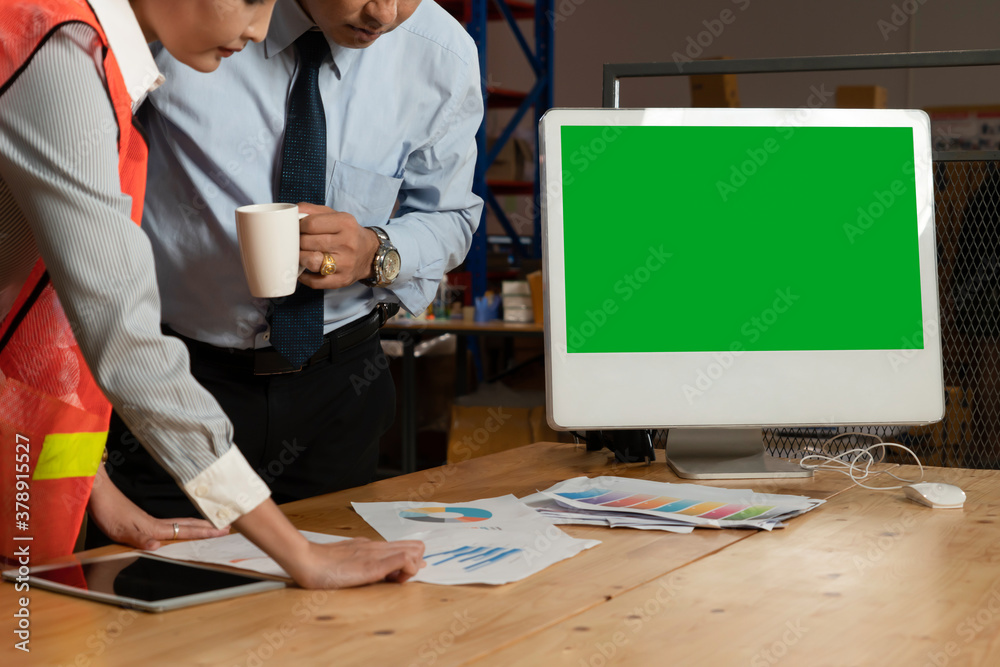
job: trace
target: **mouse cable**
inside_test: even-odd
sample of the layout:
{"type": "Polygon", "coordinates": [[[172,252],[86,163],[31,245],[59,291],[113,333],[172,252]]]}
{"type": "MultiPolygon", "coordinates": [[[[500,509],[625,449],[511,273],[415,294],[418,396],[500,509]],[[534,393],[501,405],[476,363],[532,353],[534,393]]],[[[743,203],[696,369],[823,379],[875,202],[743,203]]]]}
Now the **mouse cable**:
{"type": "Polygon", "coordinates": [[[885,442],[877,435],[857,432],[847,432],[833,436],[815,448],[809,447],[796,453],[804,454],[799,463],[802,468],[813,470],[829,470],[847,475],[860,487],[875,490],[896,490],[904,488],[904,485],[875,487],[864,484],[862,480],[881,472],[870,470],[872,466],[885,460],[886,448],[893,447],[901,449],[912,455],[920,470],[920,477],[915,480],[900,477],[888,471],[881,471],[897,480],[910,484],[920,482],[924,475],[923,466],[918,456],[909,448],[899,443],[885,442]],[[825,447],[837,439],[851,435],[873,438],[878,442],[869,446],[851,449],[835,456],[829,456],[823,453],[825,447]],[[876,459],[875,450],[880,452],[876,459]]]}

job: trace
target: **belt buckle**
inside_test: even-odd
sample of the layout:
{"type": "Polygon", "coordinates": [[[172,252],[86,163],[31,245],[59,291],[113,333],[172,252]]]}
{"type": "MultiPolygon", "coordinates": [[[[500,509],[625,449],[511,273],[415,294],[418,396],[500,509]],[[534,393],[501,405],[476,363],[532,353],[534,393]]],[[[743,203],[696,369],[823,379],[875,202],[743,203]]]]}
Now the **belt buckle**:
{"type": "Polygon", "coordinates": [[[379,302],[376,306],[378,313],[379,321],[378,328],[382,328],[390,318],[397,313],[399,309],[399,305],[395,303],[391,304],[383,302],[379,302]]]}
{"type": "Polygon", "coordinates": [[[272,348],[260,348],[255,350],[254,355],[254,375],[278,375],[296,373],[302,370],[305,366],[293,367],[272,348]]]}

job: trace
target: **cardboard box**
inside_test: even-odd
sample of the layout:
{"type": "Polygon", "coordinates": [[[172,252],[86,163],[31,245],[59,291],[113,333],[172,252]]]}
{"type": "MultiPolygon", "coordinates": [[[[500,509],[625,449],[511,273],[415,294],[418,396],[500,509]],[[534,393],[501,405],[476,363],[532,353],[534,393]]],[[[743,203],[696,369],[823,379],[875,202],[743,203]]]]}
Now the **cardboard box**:
{"type": "MultiPolygon", "coordinates": [[[[534,159],[532,148],[529,142],[513,136],[502,148],[496,159],[487,171],[487,180],[496,181],[526,181],[526,173],[530,164],[534,159]]],[[[487,140],[488,150],[492,150],[496,137],[487,140]]]]}
{"type": "Polygon", "coordinates": [[[740,107],[740,102],[736,75],[730,74],[722,75],[690,75],[691,107],[734,108],[740,107]]]}
{"type": "MultiPolygon", "coordinates": [[[[721,75],[693,75],[689,77],[689,81],[691,96],[691,106],[703,108],[736,108],[740,106],[737,79],[735,74],[723,74],[721,75]]],[[[699,59],[702,60],[729,60],[728,55],[723,57],[699,59]]]]}
{"type": "Polygon", "coordinates": [[[836,91],[836,108],[887,109],[888,95],[887,89],[881,86],[873,85],[866,86],[837,86],[836,91]]]}
{"type": "Polygon", "coordinates": [[[529,284],[531,295],[533,311],[533,318],[535,323],[544,323],[544,317],[543,272],[540,270],[530,273],[526,276],[529,284]]]}

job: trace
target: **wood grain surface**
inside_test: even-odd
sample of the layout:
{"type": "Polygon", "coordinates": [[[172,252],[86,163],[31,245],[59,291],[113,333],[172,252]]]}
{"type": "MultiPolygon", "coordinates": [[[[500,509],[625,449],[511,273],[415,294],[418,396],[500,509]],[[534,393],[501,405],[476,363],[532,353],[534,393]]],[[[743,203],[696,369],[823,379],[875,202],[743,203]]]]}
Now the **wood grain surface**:
{"type": "MultiPolygon", "coordinates": [[[[0,654],[3,665],[327,665],[588,664],[607,636],[613,637],[635,608],[662,598],[659,609],[612,659],[630,664],[746,664],[756,652],[781,638],[785,622],[805,622],[809,629],[799,646],[843,647],[849,627],[859,632],[857,651],[878,649],[886,636],[909,637],[908,628],[931,626],[933,618],[953,630],[968,606],[948,590],[959,583],[982,588],[973,605],[991,589],[990,567],[998,546],[976,538],[996,513],[995,473],[953,472],[980,480],[971,488],[969,509],[951,514],[919,508],[893,494],[850,490],[850,479],[829,473],[798,480],[715,482],[711,485],[832,498],[826,505],[772,533],[732,530],[697,530],[690,536],[639,530],[565,526],[572,536],[602,540],[602,544],[523,581],[500,586],[440,586],[418,583],[377,585],[342,591],[309,591],[291,588],[159,614],[137,612],[35,589],[30,592],[31,655],[14,650],[10,632],[0,654]],[[920,626],[877,612],[876,606],[894,614],[924,615],[920,626]],[[949,553],[949,568],[929,564],[926,554],[949,553]],[[913,519],[892,537],[883,537],[908,518],[913,519]],[[855,556],[872,560],[869,568],[857,564],[855,556]],[[885,542],[884,554],[868,551],[885,542]]],[[[378,537],[350,507],[350,501],[464,501],[513,493],[520,497],[573,476],[615,475],[677,482],[664,463],[618,465],[607,452],[591,452],[572,444],[541,443],[282,506],[300,529],[350,536],[378,537]]],[[[10,583],[0,586],[3,624],[10,624],[18,595],[10,583]]],[[[971,655],[997,629],[962,647],[971,655]]],[[[926,632],[928,648],[947,634],[926,632]]],[[[112,546],[90,554],[122,549],[112,546]]],[[[545,549],[543,534],[536,547],[545,549]]]]}

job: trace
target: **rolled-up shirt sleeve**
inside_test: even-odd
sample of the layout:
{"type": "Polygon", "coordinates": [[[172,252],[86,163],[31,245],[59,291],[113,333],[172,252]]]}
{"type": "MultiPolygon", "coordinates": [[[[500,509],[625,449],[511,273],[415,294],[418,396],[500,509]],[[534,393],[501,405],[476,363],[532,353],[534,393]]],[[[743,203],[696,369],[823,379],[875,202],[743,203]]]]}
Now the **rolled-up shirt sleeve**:
{"type": "Polygon", "coordinates": [[[141,443],[175,479],[206,518],[221,527],[250,511],[270,495],[267,487],[232,442],[233,427],[217,402],[189,373],[189,358],[183,343],[160,333],[160,305],[151,249],[147,237],[130,218],[132,199],[121,191],[118,169],[118,129],[103,79],[101,46],[92,29],[78,23],[61,28],[36,54],[18,78],[0,96],[0,176],[6,186],[0,196],[0,213],[11,213],[0,224],[13,229],[27,224],[54,285],[85,359],[100,388],[141,443]]]}

